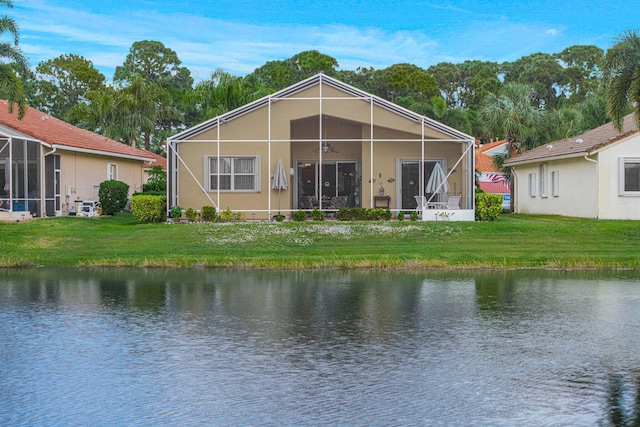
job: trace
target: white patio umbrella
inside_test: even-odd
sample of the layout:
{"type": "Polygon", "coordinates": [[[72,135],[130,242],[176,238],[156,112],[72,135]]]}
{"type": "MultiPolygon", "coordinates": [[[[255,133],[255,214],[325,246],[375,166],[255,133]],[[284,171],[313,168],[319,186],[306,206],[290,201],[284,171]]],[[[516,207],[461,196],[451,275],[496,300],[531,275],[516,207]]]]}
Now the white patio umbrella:
{"type": "Polygon", "coordinates": [[[280,214],[280,194],[281,190],[288,190],[288,185],[286,173],[282,159],[279,159],[274,173],[272,179],[273,180],[272,185],[272,189],[277,189],[279,194],[278,201],[278,214],[280,214]]]}
{"type": "Polygon", "coordinates": [[[450,193],[450,188],[446,179],[445,173],[440,165],[440,163],[436,163],[426,185],[425,190],[426,193],[450,193]]]}

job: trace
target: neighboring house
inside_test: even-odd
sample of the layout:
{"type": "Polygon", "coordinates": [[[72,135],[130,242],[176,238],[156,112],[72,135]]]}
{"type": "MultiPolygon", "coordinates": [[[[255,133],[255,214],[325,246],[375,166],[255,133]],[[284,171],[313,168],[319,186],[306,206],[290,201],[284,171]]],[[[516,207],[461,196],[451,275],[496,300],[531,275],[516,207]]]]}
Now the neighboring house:
{"type": "MultiPolygon", "coordinates": [[[[460,209],[450,218],[461,220],[473,220],[474,186],[473,137],[322,74],[318,74],[273,94],[188,129],[168,139],[167,143],[169,207],[176,206],[198,209],[207,205],[244,212],[248,219],[269,219],[279,213],[288,214],[299,209],[319,209],[331,212],[342,206],[379,207],[409,211],[417,208],[416,196],[425,196],[433,202],[444,202],[449,194],[461,195],[460,209]],[[426,192],[426,185],[434,169],[444,171],[450,192],[426,192]],[[274,176],[281,183],[280,190],[274,188],[274,176]],[[275,173],[280,159],[284,167],[275,173]]],[[[435,210],[423,216],[432,217],[435,210]]]]}
{"type": "Polygon", "coordinates": [[[508,150],[507,145],[505,140],[496,140],[486,144],[480,144],[476,147],[475,154],[475,168],[480,173],[478,177],[478,187],[486,193],[497,194],[503,196],[503,209],[507,210],[510,209],[510,184],[506,179],[504,173],[496,168],[493,159],[497,154],[506,154],[508,150]]]}
{"type": "Polygon", "coordinates": [[[97,201],[100,183],[111,178],[128,183],[130,194],[140,190],[147,177],[146,169],[158,162],[157,156],[144,150],[137,149],[86,130],[81,129],[30,107],[22,119],[18,119],[17,112],[9,113],[6,101],[0,101],[0,219],[8,220],[47,216],[65,215],[76,209],[77,201],[97,201]]]}
{"type": "Polygon", "coordinates": [[[515,180],[515,211],[519,213],[536,214],[552,214],[578,217],[608,219],[640,219],[640,133],[632,115],[624,117],[623,131],[619,132],[609,123],[576,137],[552,142],[534,149],[508,160],[505,164],[512,167],[512,173],[515,180]]]}

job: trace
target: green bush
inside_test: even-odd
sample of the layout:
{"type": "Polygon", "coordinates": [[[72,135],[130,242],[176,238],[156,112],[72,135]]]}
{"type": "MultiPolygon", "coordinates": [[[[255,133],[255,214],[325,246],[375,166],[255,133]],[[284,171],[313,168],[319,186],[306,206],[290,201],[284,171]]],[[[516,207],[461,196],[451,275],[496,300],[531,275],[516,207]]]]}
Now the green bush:
{"type": "Polygon", "coordinates": [[[235,216],[228,206],[227,209],[223,211],[221,211],[219,215],[218,220],[222,222],[231,222],[235,220],[235,216]]]}
{"type": "Polygon", "coordinates": [[[146,195],[143,194],[139,195],[134,195],[131,200],[131,209],[133,214],[137,220],[143,223],[163,222],[166,221],[166,196],[162,195],[146,195]]]}
{"type": "Polygon", "coordinates": [[[208,222],[215,221],[217,217],[216,211],[217,213],[216,207],[212,206],[203,206],[201,209],[202,220],[208,222]]]}
{"type": "Polygon", "coordinates": [[[189,222],[193,222],[196,220],[197,216],[197,212],[192,208],[188,208],[185,212],[185,216],[189,222]]]}
{"type": "Polygon", "coordinates": [[[127,204],[129,185],[123,182],[115,180],[108,180],[101,183],[99,189],[99,200],[103,215],[114,215],[122,211],[127,204]]]}
{"type": "Polygon", "coordinates": [[[153,166],[149,173],[149,177],[147,183],[143,184],[142,189],[144,193],[151,192],[161,192],[166,193],[166,172],[162,166],[153,166]]]}
{"type": "Polygon", "coordinates": [[[318,209],[314,209],[311,213],[311,216],[314,221],[324,221],[325,217],[325,213],[322,211],[318,209]]]}
{"type": "Polygon", "coordinates": [[[180,218],[182,214],[182,207],[178,206],[173,206],[169,211],[170,216],[174,221],[175,222],[179,221],[180,218]]]}
{"type": "Polygon", "coordinates": [[[397,220],[399,221],[403,221],[404,219],[404,213],[403,211],[399,211],[397,215],[397,220]]]}
{"type": "Polygon", "coordinates": [[[279,214],[272,217],[278,222],[282,222],[284,219],[285,218],[284,215],[279,214]]]}
{"type": "Polygon", "coordinates": [[[503,196],[498,194],[480,193],[476,195],[476,200],[475,217],[476,221],[493,221],[499,216],[502,211],[503,196]]]}
{"type": "Polygon", "coordinates": [[[299,210],[295,212],[292,217],[293,220],[299,222],[306,221],[307,217],[307,216],[305,212],[301,210],[299,210]]]}
{"type": "Polygon", "coordinates": [[[237,221],[241,222],[246,220],[246,216],[245,213],[240,211],[241,212],[236,212],[234,215],[234,220],[237,221]]]}
{"type": "Polygon", "coordinates": [[[419,219],[419,213],[416,211],[412,211],[410,214],[410,220],[415,222],[416,221],[419,219]]]}

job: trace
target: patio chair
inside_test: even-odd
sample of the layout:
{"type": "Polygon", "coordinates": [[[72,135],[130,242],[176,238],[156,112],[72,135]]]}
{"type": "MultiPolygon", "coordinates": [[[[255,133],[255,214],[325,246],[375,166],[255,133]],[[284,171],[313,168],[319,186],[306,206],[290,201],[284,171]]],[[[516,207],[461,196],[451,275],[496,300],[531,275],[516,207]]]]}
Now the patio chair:
{"type": "Polygon", "coordinates": [[[449,196],[448,200],[447,201],[447,209],[454,210],[459,210],[460,208],[460,202],[461,198],[460,194],[455,196],[449,196]]]}
{"type": "Polygon", "coordinates": [[[331,200],[331,209],[339,210],[340,209],[345,207],[347,202],[348,196],[334,196],[331,200]]]}
{"type": "Polygon", "coordinates": [[[312,200],[311,196],[305,195],[304,194],[301,198],[301,203],[303,211],[304,210],[312,210],[313,208],[312,200]]]}
{"type": "Polygon", "coordinates": [[[418,195],[413,197],[415,198],[417,205],[416,209],[419,213],[420,212],[424,209],[427,209],[427,197],[418,195]]]}

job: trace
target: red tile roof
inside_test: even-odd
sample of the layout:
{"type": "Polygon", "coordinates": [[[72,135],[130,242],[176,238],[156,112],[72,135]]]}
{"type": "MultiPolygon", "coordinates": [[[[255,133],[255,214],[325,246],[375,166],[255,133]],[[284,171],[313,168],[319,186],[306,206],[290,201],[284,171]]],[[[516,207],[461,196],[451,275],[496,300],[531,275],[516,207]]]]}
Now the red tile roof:
{"type": "Polygon", "coordinates": [[[480,145],[478,148],[478,152],[484,152],[500,146],[506,143],[506,141],[504,140],[497,140],[492,142],[480,145]]]}
{"type": "Polygon", "coordinates": [[[499,170],[493,163],[493,157],[480,152],[475,152],[475,168],[482,172],[498,172],[499,170]]]}
{"type": "Polygon", "coordinates": [[[478,183],[479,188],[482,189],[485,193],[504,194],[510,194],[510,188],[502,182],[495,183],[493,182],[482,182],[482,181],[478,183]]]}
{"type": "Polygon", "coordinates": [[[147,162],[146,163],[146,167],[158,166],[162,166],[164,170],[167,170],[167,159],[164,157],[155,153],[151,152],[146,152],[146,154],[150,156],[156,161],[151,163],[147,162]]]}
{"type": "Polygon", "coordinates": [[[154,154],[127,145],[86,130],[81,129],[31,107],[28,107],[25,115],[22,119],[18,119],[17,108],[14,108],[14,113],[9,113],[7,101],[0,99],[0,124],[46,143],[52,146],[56,145],[61,149],[67,149],[79,151],[94,151],[121,157],[131,157],[145,159],[155,159],[154,154]]]}

